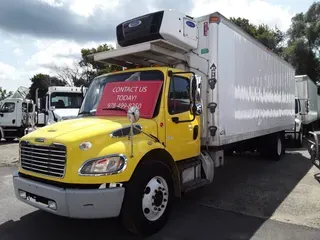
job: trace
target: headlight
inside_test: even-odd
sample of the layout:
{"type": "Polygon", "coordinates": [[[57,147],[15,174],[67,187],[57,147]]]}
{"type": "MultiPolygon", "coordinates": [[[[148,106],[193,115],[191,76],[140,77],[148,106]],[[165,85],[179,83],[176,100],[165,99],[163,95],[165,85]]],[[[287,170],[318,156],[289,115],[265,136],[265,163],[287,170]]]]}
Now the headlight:
{"type": "Polygon", "coordinates": [[[127,158],[123,155],[110,155],[108,156],[101,157],[94,159],[92,159],[87,161],[80,167],[79,171],[79,175],[99,176],[108,175],[119,173],[125,170],[127,162],[127,158]]]}

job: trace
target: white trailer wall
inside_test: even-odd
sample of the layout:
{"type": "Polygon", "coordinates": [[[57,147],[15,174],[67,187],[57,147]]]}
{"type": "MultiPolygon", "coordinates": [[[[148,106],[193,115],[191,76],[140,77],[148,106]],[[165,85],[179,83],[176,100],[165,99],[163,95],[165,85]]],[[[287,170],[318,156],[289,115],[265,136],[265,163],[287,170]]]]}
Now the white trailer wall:
{"type": "Polygon", "coordinates": [[[224,18],[218,25],[218,36],[217,87],[218,108],[215,114],[219,113],[214,123],[218,128],[216,141],[213,145],[222,145],[291,128],[294,122],[295,114],[294,102],[295,96],[295,71],[290,65],[273,54],[265,47],[260,44],[255,43],[251,37],[231,25],[224,18]]]}

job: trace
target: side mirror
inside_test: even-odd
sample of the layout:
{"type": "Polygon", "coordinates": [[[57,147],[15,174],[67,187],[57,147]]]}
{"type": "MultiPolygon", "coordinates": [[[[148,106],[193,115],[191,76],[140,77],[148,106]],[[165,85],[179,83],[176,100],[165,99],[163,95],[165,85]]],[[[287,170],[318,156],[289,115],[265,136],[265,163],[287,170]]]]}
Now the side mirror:
{"type": "Polygon", "coordinates": [[[201,115],[203,111],[203,109],[202,102],[198,103],[196,103],[196,110],[197,108],[195,115],[201,115]]]}
{"type": "Polygon", "coordinates": [[[200,115],[202,112],[202,104],[198,102],[197,104],[197,92],[198,94],[197,87],[197,80],[195,76],[193,75],[190,80],[191,82],[191,103],[192,101],[191,108],[191,113],[194,115],[200,115]]]}
{"type": "Polygon", "coordinates": [[[83,84],[81,87],[81,91],[84,98],[85,97],[87,90],[87,89],[83,84]]]}
{"type": "Polygon", "coordinates": [[[193,110],[193,103],[190,108],[190,112],[195,115],[201,115],[203,111],[203,106],[202,102],[196,102],[196,109],[194,113],[193,110]]]}
{"type": "Polygon", "coordinates": [[[134,106],[132,107],[130,107],[127,112],[127,116],[131,124],[135,123],[139,120],[140,116],[140,112],[138,108],[134,106]]]}

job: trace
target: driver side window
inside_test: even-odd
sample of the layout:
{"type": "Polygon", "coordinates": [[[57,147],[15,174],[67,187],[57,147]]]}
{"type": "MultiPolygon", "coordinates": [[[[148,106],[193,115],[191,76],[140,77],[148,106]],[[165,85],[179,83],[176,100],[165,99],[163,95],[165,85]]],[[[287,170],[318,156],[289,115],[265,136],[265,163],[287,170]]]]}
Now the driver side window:
{"type": "Polygon", "coordinates": [[[188,78],[186,78],[179,76],[175,76],[171,78],[169,91],[168,102],[168,108],[169,112],[171,115],[185,112],[190,111],[190,103],[191,105],[190,96],[190,82],[188,78]]]}

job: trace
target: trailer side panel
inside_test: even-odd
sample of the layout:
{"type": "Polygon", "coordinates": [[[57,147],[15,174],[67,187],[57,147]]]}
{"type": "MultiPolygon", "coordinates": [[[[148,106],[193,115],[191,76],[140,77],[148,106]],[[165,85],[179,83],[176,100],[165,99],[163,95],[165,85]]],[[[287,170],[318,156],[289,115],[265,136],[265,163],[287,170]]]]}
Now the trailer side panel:
{"type": "Polygon", "coordinates": [[[218,102],[219,124],[217,133],[220,137],[219,145],[223,145],[240,141],[284,130],[291,127],[294,122],[295,114],[294,110],[295,86],[295,70],[288,64],[272,54],[267,49],[256,43],[245,34],[235,30],[230,24],[225,24],[222,20],[219,24],[218,39],[217,85],[218,93],[218,102]]]}

